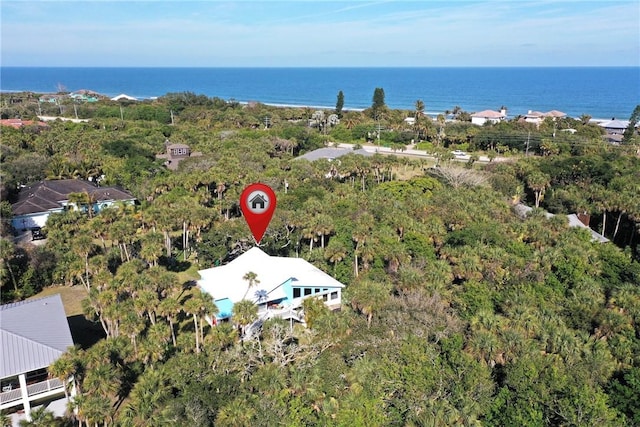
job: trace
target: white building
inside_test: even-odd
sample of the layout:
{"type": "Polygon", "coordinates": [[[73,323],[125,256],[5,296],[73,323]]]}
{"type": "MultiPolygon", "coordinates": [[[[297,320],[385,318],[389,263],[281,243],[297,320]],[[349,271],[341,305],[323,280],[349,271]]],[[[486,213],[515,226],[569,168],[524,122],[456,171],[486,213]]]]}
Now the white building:
{"type": "Polygon", "coordinates": [[[55,361],[70,347],[74,345],[60,294],[56,294],[51,296],[33,300],[28,300],[0,306],[0,410],[5,411],[23,410],[25,418],[30,419],[31,407],[65,396],[64,384],[60,379],[51,377],[48,373],[48,367],[55,361]]]}
{"type": "Polygon", "coordinates": [[[244,299],[251,300],[257,304],[262,317],[282,317],[299,307],[305,298],[314,297],[322,298],[328,307],[338,307],[341,303],[343,284],[303,259],[270,256],[256,246],[227,264],[199,271],[201,278],[197,285],[205,292],[212,296],[219,311],[215,320],[230,319],[234,304],[244,299]],[[254,285],[250,287],[250,282],[245,278],[248,273],[255,273],[254,285]]]}
{"type": "Polygon", "coordinates": [[[491,110],[485,110],[475,113],[471,114],[471,120],[472,124],[483,125],[488,122],[491,123],[498,123],[506,119],[507,115],[506,110],[502,109],[500,112],[491,110]]]}
{"type": "Polygon", "coordinates": [[[550,117],[554,120],[560,118],[566,117],[566,113],[561,112],[557,110],[552,110],[548,112],[544,112],[534,111],[529,110],[527,114],[524,117],[525,122],[532,123],[538,126],[543,122],[545,118],[550,117]]]}

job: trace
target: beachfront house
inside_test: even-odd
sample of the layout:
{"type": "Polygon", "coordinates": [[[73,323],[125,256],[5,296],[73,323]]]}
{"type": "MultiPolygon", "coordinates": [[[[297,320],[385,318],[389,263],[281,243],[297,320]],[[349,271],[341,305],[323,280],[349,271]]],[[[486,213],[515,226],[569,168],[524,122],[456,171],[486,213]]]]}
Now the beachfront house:
{"type": "Polygon", "coordinates": [[[629,126],[630,122],[629,120],[623,120],[611,119],[613,120],[604,121],[597,124],[602,128],[609,134],[615,134],[622,135],[629,126]]]}
{"type": "Polygon", "coordinates": [[[69,94],[69,98],[70,98],[76,101],[85,102],[90,102],[90,103],[99,101],[102,96],[98,93],[84,89],[79,90],[69,94]]]}
{"type": "Polygon", "coordinates": [[[123,93],[111,98],[111,101],[138,101],[138,99],[134,97],[123,93]]]}
{"type": "Polygon", "coordinates": [[[98,187],[90,182],[77,179],[42,181],[32,185],[21,188],[19,194],[17,202],[12,205],[12,211],[13,215],[12,222],[14,229],[23,231],[40,227],[44,227],[50,214],[67,210],[81,210],[86,212],[90,209],[95,213],[118,202],[134,204],[136,199],[129,193],[117,187],[98,187]],[[73,201],[72,194],[86,194],[87,204],[82,204],[73,201]]]}
{"type": "Polygon", "coordinates": [[[58,104],[66,97],[66,95],[60,94],[43,94],[43,95],[39,97],[39,102],[45,103],[58,104]]]}
{"type": "Polygon", "coordinates": [[[198,271],[201,278],[197,283],[201,290],[211,295],[219,311],[212,323],[231,319],[234,305],[245,298],[258,305],[260,321],[275,317],[300,320],[298,312],[304,299],[312,297],[321,298],[329,308],[338,308],[341,303],[343,284],[303,259],[297,258],[270,256],[256,246],[225,265],[198,271]]]}
{"type": "Polygon", "coordinates": [[[494,124],[505,120],[507,116],[506,108],[499,111],[485,110],[471,114],[471,120],[472,124],[483,126],[486,123],[490,123],[494,124]]]}
{"type": "Polygon", "coordinates": [[[8,412],[23,411],[25,417],[29,420],[32,407],[65,397],[65,383],[59,379],[50,377],[48,367],[59,358],[70,347],[74,345],[60,294],[56,294],[51,296],[33,300],[27,300],[0,306],[0,387],[0,410],[8,412]]]}
{"type": "Polygon", "coordinates": [[[566,113],[561,112],[557,110],[552,110],[548,112],[542,112],[529,110],[527,114],[523,116],[525,122],[534,124],[538,126],[543,122],[545,118],[549,117],[555,120],[561,118],[566,117],[566,113]]]}
{"type": "Polygon", "coordinates": [[[604,129],[605,131],[604,139],[609,143],[614,144],[621,144],[624,136],[624,132],[625,132],[629,125],[630,121],[626,120],[618,120],[614,118],[611,120],[602,121],[598,122],[598,126],[604,129]]]}

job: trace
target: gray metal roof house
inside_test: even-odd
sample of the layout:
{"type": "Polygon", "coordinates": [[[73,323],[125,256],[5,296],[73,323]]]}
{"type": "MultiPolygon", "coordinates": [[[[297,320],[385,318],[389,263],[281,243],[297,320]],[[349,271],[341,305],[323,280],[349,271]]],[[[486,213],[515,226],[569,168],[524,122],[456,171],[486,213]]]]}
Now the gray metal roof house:
{"type": "Polygon", "coordinates": [[[56,294],[48,297],[8,304],[0,306],[0,410],[23,409],[28,419],[33,403],[64,396],[64,383],[57,378],[50,378],[47,369],[55,361],[70,347],[74,345],[69,326],[60,295],[56,294]]]}

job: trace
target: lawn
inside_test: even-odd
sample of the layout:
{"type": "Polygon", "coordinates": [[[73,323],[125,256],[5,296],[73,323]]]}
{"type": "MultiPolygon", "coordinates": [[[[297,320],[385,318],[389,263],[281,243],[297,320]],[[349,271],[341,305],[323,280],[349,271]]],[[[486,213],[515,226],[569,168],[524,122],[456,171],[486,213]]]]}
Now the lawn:
{"type": "Polygon", "coordinates": [[[82,315],[83,313],[81,301],[87,297],[87,292],[84,287],[78,285],[74,286],[56,286],[48,287],[38,294],[28,299],[36,299],[60,293],[67,317],[70,317],[76,315],[82,315]]]}
{"type": "Polygon", "coordinates": [[[90,347],[104,337],[104,332],[99,323],[92,322],[86,319],[83,313],[81,301],[86,298],[87,292],[84,287],[78,285],[74,286],[54,286],[46,288],[43,291],[28,299],[35,299],[57,294],[60,294],[70,328],[74,343],[80,345],[81,348],[86,349],[90,347]]]}

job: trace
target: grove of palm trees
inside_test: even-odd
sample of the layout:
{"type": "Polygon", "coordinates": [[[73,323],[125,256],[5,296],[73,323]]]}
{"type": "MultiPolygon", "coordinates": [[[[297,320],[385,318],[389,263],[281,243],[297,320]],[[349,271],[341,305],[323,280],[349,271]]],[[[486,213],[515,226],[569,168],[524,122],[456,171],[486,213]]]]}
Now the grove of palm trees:
{"type": "MultiPolygon", "coordinates": [[[[363,111],[328,111],[243,104],[182,92],[139,103],[103,101],[65,111],[89,119],[87,123],[51,122],[46,126],[2,127],[2,271],[2,303],[36,296],[45,288],[82,288],[82,313],[100,333],[98,339],[80,342],[50,368],[51,375],[72,379],[76,391],[65,417],[53,419],[43,411],[24,425],[91,426],[588,426],[630,426],[640,424],[640,161],[640,137],[632,131],[619,146],[604,142],[601,128],[582,119],[546,119],[540,127],[517,120],[479,127],[464,120],[469,115],[456,107],[456,115],[433,120],[422,113],[428,100],[416,102],[416,111],[389,110],[377,96],[374,108],[363,111]],[[211,297],[197,288],[198,270],[226,263],[256,245],[238,207],[240,192],[252,182],[264,182],[276,191],[279,206],[259,247],[270,255],[304,258],[346,285],[342,308],[333,312],[313,298],[304,302],[305,325],[270,319],[251,339],[241,340],[239,332],[256,318],[255,304],[237,304],[231,322],[211,326],[207,319],[218,310],[211,297]],[[90,178],[131,191],[139,203],[108,208],[91,216],[76,209],[49,216],[44,245],[17,243],[10,225],[11,203],[22,185],[46,179],[90,178]],[[373,132],[373,143],[394,148],[394,154],[365,156],[350,153],[333,161],[297,159],[298,155],[340,142],[364,146],[373,132]],[[185,144],[203,155],[183,160],[176,171],[169,171],[155,155],[164,153],[166,141],[185,144]],[[591,228],[610,240],[596,243],[587,229],[569,226],[567,214],[588,214],[591,228]],[[412,158],[402,151],[411,143],[434,154],[431,158],[412,158]],[[521,202],[533,208],[525,218],[518,215],[512,207],[521,202]],[[450,152],[456,148],[471,153],[469,160],[457,161],[450,152]],[[320,119],[339,114],[339,122],[320,119]]],[[[35,117],[37,94],[23,94],[22,103],[3,103],[2,117],[35,117]]],[[[247,270],[245,281],[260,284],[260,277],[247,270]]]]}

